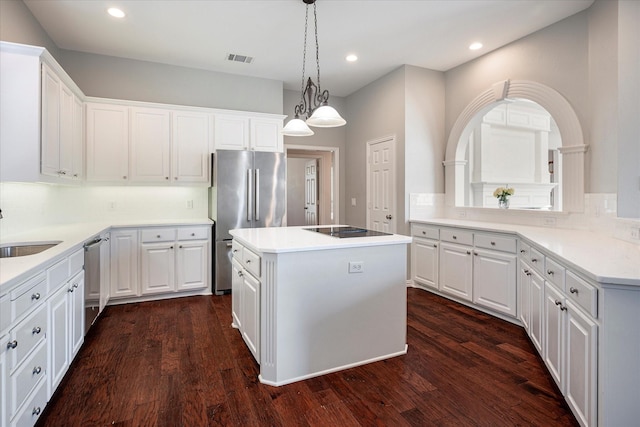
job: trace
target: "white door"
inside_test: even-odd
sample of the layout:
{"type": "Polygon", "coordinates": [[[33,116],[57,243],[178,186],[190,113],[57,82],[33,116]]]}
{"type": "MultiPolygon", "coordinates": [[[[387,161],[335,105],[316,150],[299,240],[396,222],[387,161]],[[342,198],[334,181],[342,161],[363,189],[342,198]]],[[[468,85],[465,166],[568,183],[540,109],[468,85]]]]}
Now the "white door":
{"type": "Polygon", "coordinates": [[[367,185],[367,218],[368,228],[375,230],[386,232],[395,232],[394,210],[395,168],[395,138],[387,138],[381,140],[368,142],[367,147],[368,170],[367,185]]]}
{"type": "Polygon", "coordinates": [[[318,195],[317,191],[318,187],[318,182],[317,159],[312,159],[305,163],[305,224],[308,225],[318,225],[318,210],[317,203],[318,195]]]}

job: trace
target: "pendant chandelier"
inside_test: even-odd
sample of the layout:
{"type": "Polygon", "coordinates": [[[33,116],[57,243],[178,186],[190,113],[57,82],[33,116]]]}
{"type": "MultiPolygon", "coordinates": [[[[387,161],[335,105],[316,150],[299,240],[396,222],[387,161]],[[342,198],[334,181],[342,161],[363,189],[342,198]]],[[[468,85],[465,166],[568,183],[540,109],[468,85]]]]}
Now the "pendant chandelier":
{"type": "Polygon", "coordinates": [[[315,134],[308,126],[321,127],[336,127],[345,125],[346,122],[333,107],[328,105],[329,91],[321,89],[320,80],[319,50],[316,5],[316,0],[302,0],[306,5],[303,59],[302,71],[301,98],[300,103],[294,107],[294,119],[290,120],[283,129],[283,134],[289,136],[309,136],[315,134]],[[317,86],[309,76],[305,84],[305,73],[309,6],[313,4],[313,7],[316,53],[317,86]],[[306,121],[302,120],[301,117],[305,117],[306,121]]]}

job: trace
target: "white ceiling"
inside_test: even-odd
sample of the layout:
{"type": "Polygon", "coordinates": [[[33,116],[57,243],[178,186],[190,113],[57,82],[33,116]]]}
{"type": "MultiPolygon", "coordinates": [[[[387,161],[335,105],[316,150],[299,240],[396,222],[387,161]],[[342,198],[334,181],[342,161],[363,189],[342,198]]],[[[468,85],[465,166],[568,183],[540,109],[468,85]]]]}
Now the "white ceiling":
{"type": "MultiPolygon", "coordinates": [[[[300,90],[305,7],[302,0],[23,0],[27,6],[59,48],[258,77],[283,81],[286,89],[300,90]],[[228,53],[254,56],[252,64],[225,61],[228,53]],[[106,8],[116,6],[128,13],[125,19],[118,20],[106,14],[106,8]]],[[[317,5],[322,87],[334,95],[346,96],[403,64],[443,71],[447,70],[588,8],[595,0],[318,0],[317,5]],[[474,53],[467,48],[472,41],[481,41],[485,46],[474,53]],[[349,53],[356,53],[360,59],[355,63],[347,63],[344,58],[349,53]]],[[[306,69],[315,78],[315,49],[312,37],[312,8],[310,8],[310,29],[306,69]]]]}

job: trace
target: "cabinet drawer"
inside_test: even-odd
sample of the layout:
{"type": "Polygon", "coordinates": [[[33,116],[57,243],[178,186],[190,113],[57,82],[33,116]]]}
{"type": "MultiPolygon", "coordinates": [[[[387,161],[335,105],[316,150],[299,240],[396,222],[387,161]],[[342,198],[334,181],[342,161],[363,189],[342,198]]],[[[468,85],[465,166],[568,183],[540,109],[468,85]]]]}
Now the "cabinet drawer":
{"type": "MultiPolygon", "coordinates": [[[[0,296],[0,333],[10,326],[11,320],[11,306],[9,293],[4,295],[0,296]]],[[[0,347],[0,355],[2,351],[0,347]]]]}
{"type": "Polygon", "coordinates": [[[210,228],[206,227],[198,227],[196,228],[182,228],[178,229],[178,240],[208,240],[208,233],[210,228]]]}
{"type": "Polygon", "coordinates": [[[232,242],[232,250],[231,248],[232,255],[234,259],[237,259],[240,264],[243,264],[243,252],[244,246],[241,244],[235,239],[232,242]]]}
{"type": "Polygon", "coordinates": [[[47,347],[43,341],[39,346],[32,354],[10,377],[10,387],[8,395],[9,399],[9,410],[10,414],[14,414],[31,392],[46,375],[47,357],[47,347]]]}
{"type": "Polygon", "coordinates": [[[437,228],[424,225],[418,225],[414,224],[412,227],[412,235],[416,237],[429,238],[427,239],[439,240],[439,229],[437,228]]]}
{"type": "Polygon", "coordinates": [[[46,270],[48,286],[49,291],[53,291],[56,289],[63,283],[67,281],[70,275],[69,268],[69,258],[64,258],[46,270]]]}
{"type": "Polygon", "coordinates": [[[473,233],[465,231],[458,230],[444,229],[440,229],[440,240],[444,241],[466,245],[473,246],[473,233]]]}
{"type": "Polygon", "coordinates": [[[45,299],[47,291],[47,283],[45,279],[45,274],[41,273],[23,284],[11,292],[10,296],[11,302],[11,321],[14,321],[26,314],[31,309],[36,306],[45,299]]]}
{"type": "Polygon", "coordinates": [[[531,251],[531,247],[527,244],[521,241],[519,243],[519,256],[524,260],[528,262],[530,259],[531,251]]]}
{"type": "Polygon", "coordinates": [[[474,237],[475,246],[477,247],[506,252],[512,253],[516,253],[517,241],[515,237],[497,236],[492,235],[476,234],[474,237]]]}
{"type": "Polygon", "coordinates": [[[544,275],[544,255],[533,247],[530,247],[530,254],[529,258],[530,264],[538,273],[544,275]]]}
{"type": "Polygon", "coordinates": [[[257,278],[260,278],[261,270],[260,271],[261,263],[261,257],[250,250],[244,247],[243,252],[243,264],[244,268],[257,278]]]}
{"type": "Polygon", "coordinates": [[[10,425],[12,427],[33,426],[36,422],[44,409],[47,402],[47,392],[46,381],[41,381],[36,390],[28,399],[28,400],[12,421],[10,425]]]}
{"type": "Polygon", "coordinates": [[[47,333],[47,314],[46,305],[42,304],[32,314],[21,322],[11,330],[9,340],[10,347],[7,351],[7,361],[10,372],[21,363],[21,362],[40,342],[44,340],[47,333]]]}
{"type": "Polygon", "coordinates": [[[146,243],[153,242],[174,241],[176,238],[176,230],[172,228],[160,228],[156,229],[147,229],[141,231],[141,242],[146,243]]]}
{"type": "Polygon", "coordinates": [[[77,251],[69,256],[69,277],[73,276],[78,272],[83,269],[84,265],[84,248],[77,251]]]}
{"type": "Polygon", "coordinates": [[[548,256],[545,260],[545,266],[544,275],[545,279],[553,283],[558,288],[563,291],[565,290],[565,268],[550,258],[548,256]]]}
{"type": "Polygon", "coordinates": [[[575,302],[589,314],[593,317],[597,319],[597,288],[577,276],[569,270],[566,274],[566,285],[567,295],[569,299],[575,302]]]}

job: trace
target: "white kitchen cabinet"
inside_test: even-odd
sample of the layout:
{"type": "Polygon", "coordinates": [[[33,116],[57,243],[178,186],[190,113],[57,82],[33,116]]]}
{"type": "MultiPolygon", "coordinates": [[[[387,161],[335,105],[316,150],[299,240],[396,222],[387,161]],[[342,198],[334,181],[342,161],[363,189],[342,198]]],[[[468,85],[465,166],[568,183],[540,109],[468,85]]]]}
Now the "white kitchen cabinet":
{"type": "Polygon", "coordinates": [[[416,238],[414,237],[412,244],[412,262],[413,280],[418,284],[434,289],[438,289],[438,278],[439,242],[435,240],[416,238]]]}
{"type": "Polygon", "coordinates": [[[260,363],[260,289],[261,255],[254,252],[240,244],[234,239],[232,243],[232,252],[233,256],[232,265],[233,274],[232,279],[232,306],[233,326],[238,328],[243,339],[257,362],[260,363]]]}
{"type": "Polygon", "coordinates": [[[260,363],[260,281],[251,274],[243,274],[243,281],[242,313],[243,319],[241,332],[244,340],[257,362],[260,363]]]}
{"type": "Polygon", "coordinates": [[[108,232],[102,235],[103,241],[100,247],[100,261],[101,265],[100,272],[99,306],[99,312],[101,313],[104,308],[107,304],[110,298],[110,273],[111,255],[110,251],[111,245],[111,233],[108,232]]]}
{"type": "Polygon", "coordinates": [[[566,308],[562,294],[552,285],[546,282],[544,293],[544,331],[543,358],[552,376],[562,391],[564,392],[562,385],[564,345],[565,339],[564,335],[566,318],[562,313],[566,308]]]}
{"type": "Polygon", "coordinates": [[[232,297],[232,326],[240,330],[244,329],[243,328],[241,315],[242,311],[242,293],[244,288],[243,277],[243,269],[237,257],[232,258],[232,291],[231,289],[232,297]]]}
{"type": "Polygon", "coordinates": [[[70,364],[70,328],[70,299],[68,295],[68,288],[65,286],[61,286],[48,301],[49,321],[50,325],[49,348],[49,360],[48,364],[49,374],[49,395],[53,394],[67,370],[70,364]]]}
{"type": "Polygon", "coordinates": [[[8,348],[6,344],[9,342],[8,336],[5,334],[0,332],[0,426],[3,427],[6,425],[6,412],[7,414],[6,401],[8,400],[7,395],[6,386],[6,381],[5,366],[6,368],[5,356],[8,348]]]}
{"type": "Polygon", "coordinates": [[[172,166],[172,181],[176,183],[208,183],[210,178],[210,153],[212,149],[212,115],[208,113],[191,111],[176,110],[172,114],[172,152],[171,156],[172,166]]]}
{"type": "Polygon", "coordinates": [[[129,176],[129,107],[111,104],[86,103],[86,147],[87,151],[86,162],[86,173],[88,181],[118,183],[128,182],[129,176]]]}
{"type": "Polygon", "coordinates": [[[215,149],[234,150],[243,150],[283,152],[282,117],[270,117],[224,114],[215,114],[215,149]]]}
{"type": "Polygon", "coordinates": [[[515,318],[517,314],[517,306],[516,296],[517,284],[516,285],[517,274],[516,268],[517,262],[517,258],[515,254],[474,248],[473,269],[473,301],[474,303],[502,313],[515,318]]]}
{"type": "Polygon", "coordinates": [[[110,282],[111,286],[110,297],[114,299],[117,298],[134,297],[139,295],[139,287],[138,276],[139,268],[138,253],[139,249],[137,229],[119,229],[111,231],[110,250],[110,256],[111,260],[110,267],[110,282]]]}
{"type": "Polygon", "coordinates": [[[176,285],[177,291],[182,291],[205,288],[207,285],[208,258],[209,254],[208,248],[209,244],[208,240],[197,240],[195,241],[179,241],[176,253],[176,285]]]}
{"type": "Polygon", "coordinates": [[[472,301],[473,283],[473,279],[472,270],[473,266],[472,251],[472,247],[442,242],[441,241],[439,256],[439,288],[441,292],[452,295],[458,298],[468,301],[472,301]]]}
{"type": "Polygon", "coordinates": [[[170,182],[171,174],[171,113],[167,110],[156,108],[131,107],[130,112],[130,178],[132,182],[170,182]]]}
{"type": "Polygon", "coordinates": [[[78,97],[59,77],[47,64],[43,62],[42,70],[41,163],[41,174],[67,179],[80,179],[84,176],[82,172],[83,142],[82,138],[83,128],[82,102],[78,97]]]}
{"type": "Polygon", "coordinates": [[[141,243],[141,271],[140,275],[141,285],[143,295],[172,292],[176,290],[175,279],[175,252],[174,248],[175,242],[152,243],[141,243]]]}
{"type": "Polygon", "coordinates": [[[531,313],[530,322],[530,330],[529,335],[534,345],[538,350],[541,355],[544,335],[544,279],[534,271],[531,271],[530,282],[530,309],[531,313]]]}

